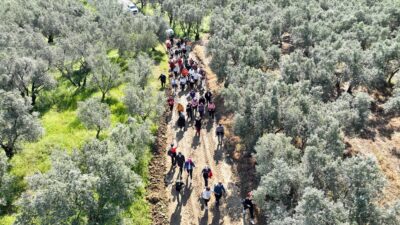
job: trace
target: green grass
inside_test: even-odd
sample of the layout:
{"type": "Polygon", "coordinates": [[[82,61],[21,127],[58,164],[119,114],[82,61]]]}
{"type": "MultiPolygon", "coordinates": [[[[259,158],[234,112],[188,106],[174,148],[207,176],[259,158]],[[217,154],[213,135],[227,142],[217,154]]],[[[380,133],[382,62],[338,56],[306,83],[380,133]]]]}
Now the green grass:
{"type": "MultiPolygon", "coordinates": [[[[39,100],[37,110],[41,112],[41,122],[45,130],[45,133],[38,142],[22,144],[20,152],[14,156],[11,162],[12,166],[11,173],[17,176],[18,180],[16,186],[20,194],[26,188],[26,182],[24,178],[37,172],[45,172],[50,169],[50,156],[52,151],[56,149],[71,151],[78,148],[88,140],[95,137],[95,131],[87,130],[77,118],[76,114],[77,106],[77,102],[92,97],[101,97],[100,92],[89,89],[78,91],[66,81],[61,81],[56,89],[44,93],[39,100]]],[[[112,125],[109,130],[102,132],[101,138],[105,138],[110,130],[118,123],[123,123],[127,121],[128,116],[126,108],[122,101],[124,93],[125,84],[121,84],[110,91],[105,101],[110,107],[112,113],[111,117],[112,125]]],[[[143,225],[147,225],[151,224],[150,211],[150,206],[144,198],[146,193],[144,186],[136,194],[136,200],[124,214],[130,218],[134,224],[143,225]]],[[[163,46],[159,45],[150,55],[156,62],[153,72],[148,84],[154,91],[154,97],[161,90],[158,76],[162,73],[167,73],[168,69],[168,60],[163,46]]],[[[140,158],[137,168],[134,168],[137,173],[142,176],[144,184],[147,185],[149,176],[148,166],[151,159],[150,145],[145,155],[140,158]]],[[[5,215],[0,217],[0,224],[5,225],[12,224],[15,219],[15,215],[5,215]]],[[[124,66],[124,61],[119,59],[117,51],[110,51],[107,56],[124,66]]],[[[152,133],[155,133],[158,127],[155,120],[151,127],[152,133]]]]}

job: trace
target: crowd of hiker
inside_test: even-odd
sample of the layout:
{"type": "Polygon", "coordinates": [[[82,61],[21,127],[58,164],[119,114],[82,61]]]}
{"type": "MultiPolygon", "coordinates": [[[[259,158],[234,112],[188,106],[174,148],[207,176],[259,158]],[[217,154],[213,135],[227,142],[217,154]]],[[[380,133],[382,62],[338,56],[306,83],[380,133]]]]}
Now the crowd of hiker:
{"type": "MultiPolygon", "coordinates": [[[[170,80],[171,90],[172,94],[168,96],[167,101],[171,114],[175,109],[179,115],[176,124],[180,131],[185,131],[190,124],[194,126],[196,136],[200,136],[203,123],[207,116],[209,121],[214,121],[215,117],[216,105],[214,101],[212,92],[209,90],[205,90],[206,72],[197,62],[189,57],[191,46],[187,40],[170,38],[166,42],[169,58],[169,72],[168,76],[170,80]],[[184,104],[178,100],[177,96],[185,96],[188,104],[184,104]]],[[[187,172],[188,185],[192,183],[193,175],[193,171],[196,166],[192,158],[185,158],[182,152],[177,152],[178,146],[171,144],[167,152],[171,159],[171,168],[179,167],[178,177],[175,183],[175,189],[177,193],[178,204],[180,201],[180,196],[185,184],[183,181],[183,171],[187,172]]],[[[201,171],[201,176],[204,181],[204,189],[200,195],[201,202],[205,210],[208,210],[208,204],[214,193],[216,209],[218,209],[222,197],[226,195],[226,190],[222,182],[218,181],[211,189],[209,182],[213,175],[213,171],[209,165],[205,165],[201,171]]],[[[252,224],[254,224],[253,205],[251,197],[247,196],[242,202],[243,206],[243,212],[249,209],[252,224]]],[[[225,132],[222,124],[218,124],[215,134],[218,140],[218,145],[222,145],[225,132]]],[[[166,88],[167,75],[161,74],[159,78],[162,88],[166,88]]]]}

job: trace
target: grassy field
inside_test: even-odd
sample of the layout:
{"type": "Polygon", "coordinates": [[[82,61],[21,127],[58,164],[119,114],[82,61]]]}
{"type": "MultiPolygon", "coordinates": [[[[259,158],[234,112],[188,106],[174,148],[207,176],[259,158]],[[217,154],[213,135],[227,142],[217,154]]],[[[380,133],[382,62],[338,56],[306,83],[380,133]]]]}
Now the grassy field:
{"type": "MultiPolygon", "coordinates": [[[[24,178],[36,172],[46,172],[51,166],[49,157],[53,149],[62,149],[68,151],[78,148],[88,140],[95,137],[95,131],[86,129],[83,125],[77,118],[77,102],[95,96],[100,96],[99,92],[90,89],[76,93],[76,88],[72,87],[65,81],[60,81],[57,88],[44,94],[41,100],[52,102],[50,105],[42,105],[39,110],[41,113],[41,122],[45,130],[44,136],[37,142],[23,144],[21,152],[15,155],[11,161],[12,167],[11,173],[18,177],[17,189],[20,193],[25,189],[26,183],[24,178]]],[[[109,130],[102,132],[101,138],[105,138],[110,130],[118,123],[126,122],[128,115],[122,100],[124,93],[125,84],[121,84],[111,90],[106,100],[110,107],[112,114],[112,125],[109,130]]],[[[144,198],[145,194],[145,186],[136,193],[136,200],[125,214],[133,224],[146,225],[151,223],[151,219],[149,213],[150,208],[144,198]]],[[[161,72],[166,73],[168,69],[167,57],[163,46],[159,45],[151,54],[156,64],[153,69],[153,72],[148,84],[154,91],[154,96],[160,91],[158,77],[161,72]]],[[[151,159],[150,145],[145,155],[141,160],[137,171],[142,177],[146,185],[148,181],[148,165],[151,159]]],[[[0,225],[12,224],[15,219],[14,215],[0,216],[0,225]]],[[[110,58],[118,57],[113,51],[109,53],[110,58]]],[[[157,129],[155,122],[151,129],[154,133],[157,129]]]]}

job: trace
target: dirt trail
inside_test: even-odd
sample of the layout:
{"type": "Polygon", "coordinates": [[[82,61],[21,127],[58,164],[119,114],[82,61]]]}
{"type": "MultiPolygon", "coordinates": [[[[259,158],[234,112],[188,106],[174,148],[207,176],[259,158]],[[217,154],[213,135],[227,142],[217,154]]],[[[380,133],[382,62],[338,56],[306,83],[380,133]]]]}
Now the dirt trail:
{"type": "MultiPolygon", "coordinates": [[[[178,115],[175,109],[170,117],[166,132],[168,144],[174,143],[178,146],[177,150],[183,153],[186,158],[191,157],[197,167],[193,172],[193,183],[189,182],[187,173],[183,172],[183,181],[185,185],[181,194],[181,201],[178,203],[174,184],[178,175],[179,169],[178,167],[174,169],[170,165],[170,159],[165,153],[165,159],[167,163],[167,168],[165,177],[167,197],[169,196],[168,214],[169,220],[169,224],[178,225],[195,225],[199,224],[203,225],[210,224],[214,225],[221,224],[234,225],[243,223],[241,219],[241,214],[240,191],[236,184],[237,182],[233,174],[231,165],[232,161],[229,157],[217,143],[217,139],[215,135],[216,121],[211,119],[206,115],[203,120],[203,124],[200,137],[195,135],[195,130],[192,122],[186,123],[186,131],[180,131],[176,124],[178,115]],[[215,199],[213,195],[209,205],[209,210],[204,210],[201,206],[200,195],[204,188],[204,182],[201,175],[201,170],[205,165],[209,165],[213,171],[213,177],[209,181],[209,186],[213,187],[218,181],[222,181],[227,190],[227,196],[221,199],[221,204],[218,209],[215,205],[215,199]]],[[[180,103],[186,106],[188,91],[183,92],[179,91],[175,99],[176,103],[180,103]]],[[[198,62],[195,54],[191,53],[191,58],[198,62]]],[[[215,82],[217,81],[209,78],[208,82],[215,82]]]]}

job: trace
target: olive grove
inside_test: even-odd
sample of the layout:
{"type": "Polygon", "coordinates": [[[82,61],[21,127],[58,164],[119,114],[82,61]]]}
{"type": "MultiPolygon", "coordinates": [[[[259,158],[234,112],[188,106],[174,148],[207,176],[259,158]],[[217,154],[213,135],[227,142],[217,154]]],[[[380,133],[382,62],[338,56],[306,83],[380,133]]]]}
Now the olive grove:
{"type": "Polygon", "coordinates": [[[212,58],[210,65],[220,79],[226,83],[223,92],[226,107],[235,114],[234,131],[239,135],[247,150],[255,152],[256,168],[261,182],[254,193],[256,201],[270,224],[400,224],[399,202],[386,205],[378,204],[383,194],[385,180],[376,159],[364,156],[347,156],[344,137],[363,134],[368,128],[371,105],[375,100],[369,96],[371,92],[391,93],[392,97],[382,106],[386,112],[396,112],[399,108],[399,89],[394,84],[394,78],[400,67],[400,6],[398,1],[387,0],[381,1],[319,1],[315,0],[301,1],[292,0],[247,1],[231,0],[227,6],[214,10],[211,19],[208,53],[212,58]]]}
{"type": "Polygon", "coordinates": [[[153,60],[150,53],[166,38],[165,31],[168,27],[161,14],[147,15],[133,15],[119,1],[105,0],[56,0],[52,1],[40,0],[0,0],[0,146],[2,150],[0,154],[0,224],[3,216],[12,216],[17,224],[119,224],[124,222],[128,216],[127,211],[135,202],[137,197],[143,198],[140,190],[145,186],[142,177],[146,168],[141,168],[154,135],[149,131],[155,120],[163,111],[162,93],[153,98],[154,92],[146,86],[152,73],[153,60]],[[85,140],[83,146],[72,149],[57,148],[57,142],[45,147],[46,155],[39,159],[51,161],[51,165],[31,174],[18,174],[18,178],[12,173],[13,157],[31,143],[42,139],[46,134],[44,127],[57,137],[64,137],[58,130],[41,123],[48,111],[52,110],[53,117],[65,109],[70,110],[75,123],[70,127],[85,127],[96,130],[97,139],[85,140]],[[122,85],[137,97],[124,104],[124,95],[115,100],[110,93],[122,85]],[[91,95],[100,95],[99,100],[91,95]],[[153,119],[144,121],[147,117],[153,119]]]}

